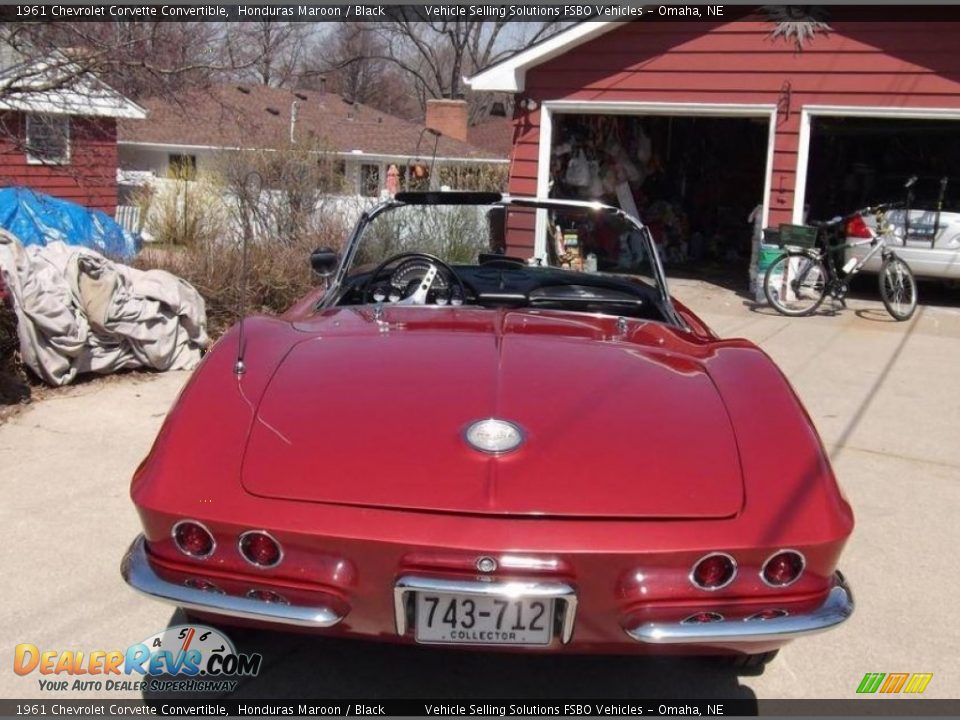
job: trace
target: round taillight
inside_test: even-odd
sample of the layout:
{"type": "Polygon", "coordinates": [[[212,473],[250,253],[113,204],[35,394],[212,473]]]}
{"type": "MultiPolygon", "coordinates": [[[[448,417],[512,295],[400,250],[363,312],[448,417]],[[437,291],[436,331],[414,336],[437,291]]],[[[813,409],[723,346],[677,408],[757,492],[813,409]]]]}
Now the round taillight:
{"type": "Polygon", "coordinates": [[[208,529],[198,522],[188,520],[179,522],[173,527],[172,534],[175,543],[179,550],[189,556],[202,559],[210,556],[215,551],[215,541],[208,529]]]}
{"type": "Polygon", "coordinates": [[[684,619],[681,623],[688,624],[709,623],[722,621],[724,619],[721,614],[714,612],[698,612],[684,619]]]}
{"type": "Polygon", "coordinates": [[[804,557],[798,552],[791,550],[779,551],[768,558],[761,569],[761,578],[767,585],[775,587],[785,587],[795,582],[801,575],[805,566],[804,557]]]}
{"type": "Polygon", "coordinates": [[[289,603],[286,598],[278,593],[269,590],[255,589],[250,589],[246,595],[248,598],[258,600],[267,603],[288,605],[289,603]]]}
{"type": "Polygon", "coordinates": [[[279,543],[267,533],[262,531],[248,531],[240,536],[239,543],[239,549],[242,556],[250,563],[261,568],[271,568],[276,566],[281,562],[283,555],[279,543]]]}
{"type": "Polygon", "coordinates": [[[690,574],[690,580],[696,587],[706,590],[717,590],[730,584],[736,576],[736,564],[732,556],[725,553],[712,553],[700,559],[693,567],[690,574]]]}

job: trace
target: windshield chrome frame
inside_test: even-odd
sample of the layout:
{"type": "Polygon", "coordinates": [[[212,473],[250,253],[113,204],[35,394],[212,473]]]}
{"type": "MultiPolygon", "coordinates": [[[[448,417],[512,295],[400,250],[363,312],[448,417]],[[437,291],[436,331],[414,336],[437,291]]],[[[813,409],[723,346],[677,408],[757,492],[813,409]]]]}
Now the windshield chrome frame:
{"type": "MultiPolygon", "coordinates": [[[[648,227],[638,219],[619,208],[595,201],[571,200],[503,195],[499,201],[491,203],[477,203],[478,206],[489,207],[548,209],[569,209],[608,213],[624,221],[641,233],[646,249],[652,259],[652,269],[662,305],[669,321],[681,327],[687,326],[673,306],[661,260],[654,241],[648,227]]],[[[348,239],[340,264],[317,309],[324,309],[333,305],[340,296],[340,290],[355,259],[365,230],[376,218],[388,211],[415,204],[395,199],[389,199],[362,213],[348,239]]],[[[422,205],[445,205],[441,202],[429,202],[422,205]]]]}

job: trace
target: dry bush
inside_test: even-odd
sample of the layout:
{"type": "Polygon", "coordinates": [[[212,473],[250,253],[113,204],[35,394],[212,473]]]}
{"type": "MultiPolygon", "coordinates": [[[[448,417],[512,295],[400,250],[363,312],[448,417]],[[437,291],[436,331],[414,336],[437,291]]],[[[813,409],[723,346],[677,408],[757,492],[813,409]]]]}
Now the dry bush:
{"type": "Polygon", "coordinates": [[[343,175],[329,154],[298,147],[279,151],[237,151],[221,153],[212,164],[213,169],[192,180],[178,180],[180,197],[189,199],[163,202],[161,192],[156,193],[148,216],[162,219],[149,228],[159,243],[144,248],[134,264],[142,269],[159,268],[184,278],[196,288],[206,301],[209,331],[214,339],[238,319],[241,306],[243,240],[247,243],[246,313],[262,312],[275,314],[283,311],[320,281],[312,272],[309,261],[311,251],[321,246],[341,250],[349,228],[341,208],[330,211],[324,199],[343,175]],[[172,231],[161,236],[154,228],[168,228],[172,231]],[[171,230],[179,227],[189,228],[179,235],[171,230]]]}
{"type": "Polygon", "coordinates": [[[181,246],[194,246],[212,243],[222,239],[228,231],[229,208],[225,202],[222,187],[216,176],[204,175],[193,179],[178,177],[158,182],[138,195],[135,201],[141,208],[141,213],[147,207],[142,229],[158,243],[181,246]]]}
{"type": "Polygon", "coordinates": [[[26,383],[26,379],[19,355],[19,341],[17,331],[17,317],[12,305],[12,301],[7,296],[0,276],[0,405],[18,403],[28,400],[30,396],[30,390],[26,383]]]}
{"type": "MultiPolygon", "coordinates": [[[[215,339],[239,318],[241,303],[242,271],[242,242],[203,243],[188,247],[147,247],[138,255],[135,265],[143,269],[163,269],[184,279],[195,287],[206,300],[209,334],[215,339]]],[[[251,242],[248,247],[246,278],[246,312],[276,314],[285,310],[296,300],[316,286],[319,280],[310,268],[309,257],[312,250],[320,246],[340,247],[344,237],[344,230],[330,223],[330,237],[316,235],[291,243],[251,242]]]]}
{"type": "Polygon", "coordinates": [[[490,164],[464,165],[454,164],[441,166],[438,170],[438,179],[440,185],[456,190],[464,191],[505,192],[509,177],[509,164],[490,164]]]}
{"type": "Polygon", "coordinates": [[[238,227],[249,226],[253,236],[285,244],[296,244],[309,237],[324,233],[328,213],[323,211],[332,196],[342,192],[345,184],[344,163],[317,143],[287,144],[279,149],[222,151],[213,159],[212,166],[223,193],[232,198],[232,216],[238,227]]]}

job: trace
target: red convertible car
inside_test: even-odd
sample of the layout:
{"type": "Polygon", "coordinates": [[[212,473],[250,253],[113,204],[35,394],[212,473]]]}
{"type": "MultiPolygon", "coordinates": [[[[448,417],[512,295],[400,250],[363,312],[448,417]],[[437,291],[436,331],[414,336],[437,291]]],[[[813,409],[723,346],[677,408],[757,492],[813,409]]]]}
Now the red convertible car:
{"type": "Polygon", "coordinates": [[[143,529],[123,559],[122,574],[131,587],[208,622],[247,624],[390,642],[564,653],[675,653],[730,656],[741,666],[761,666],[791,639],[833,628],[852,615],[853,595],[836,565],[854,522],[811,420],[781,371],[749,341],[720,339],[686,307],[671,299],[653,239],[642,223],[615,208],[593,203],[469,193],[402,193],[364,214],[341,252],[317,250],[310,260],[329,282],[279,317],[249,317],[217,343],[187,384],[131,485],[143,529]],[[527,236],[536,260],[505,255],[527,236]]]}

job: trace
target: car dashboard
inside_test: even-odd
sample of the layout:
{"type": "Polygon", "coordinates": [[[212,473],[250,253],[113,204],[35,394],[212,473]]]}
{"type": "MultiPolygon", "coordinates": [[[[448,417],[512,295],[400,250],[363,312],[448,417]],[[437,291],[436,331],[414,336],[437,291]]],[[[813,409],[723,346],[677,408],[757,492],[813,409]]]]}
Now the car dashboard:
{"type": "Polygon", "coordinates": [[[505,261],[496,261],[488,264],[450,266],[456,277],[437,272],[421,295],[422,302],[412,303],[410,299],[429,272],[429,265],[425,262],[405,263],[389,274],[381,273],[372,278],[373,268],[361,268],[346,277],[335,299],[326,301],[324,305],[346,306],[382,303],[388,305],[392,303],[438,305],[553,309],[557,310],[589,312],[660,321],[667,319],[657,289],[635,277],[577,272],[563,269],[526,266],[505,261]]]}

